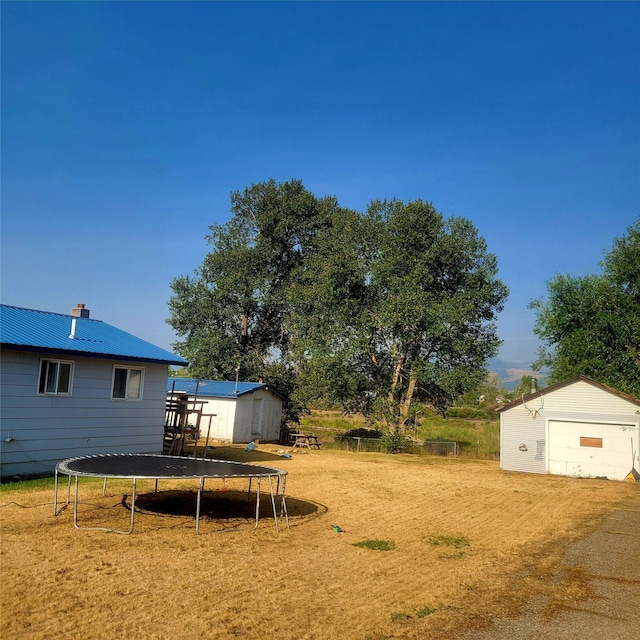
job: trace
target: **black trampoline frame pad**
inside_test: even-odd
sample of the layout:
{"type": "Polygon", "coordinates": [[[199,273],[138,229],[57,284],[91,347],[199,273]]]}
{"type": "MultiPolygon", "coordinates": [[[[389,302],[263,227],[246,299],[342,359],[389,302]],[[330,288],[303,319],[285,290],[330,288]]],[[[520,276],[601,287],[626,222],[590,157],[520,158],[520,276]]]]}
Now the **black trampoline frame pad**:
{"type": "Polygon", "coordinates": [[[159,479],[187,479],[198,480],[195,521],[197,535],[199,530],[201,495],[207,478],[231,479],[244,478],[249,480],[249,496],[253,479],[257,479],[255,526],[258,527],[261,481],[267,478],[276,531],[279,531],[278,520],[284,519],[288,528],[285,492],[287,471],[276,468],[234,461],[193,458],[155,454],[103,454],[70,458],[56,464],[55,473],[54,517],[58,515],[70,503],[71,481],[74,477],[74,526],[78,529],[100,530],[126,534],[134,532],[136,485],[138,479],[151,479],[156,481],[156,488],[159,479]],[[103,496],[106,491],[106,479],[130,479],[132,483],[132,494],[130,528],[126,531],[104,527],[81,527],[78,523],[78,506],[79,486],[78,481],[80,477],[103,478],[103,496]],[[66,504],[58,510],[58,474],[68,475],[67,497],[66,504]],[[277,514],[276,501],[277,496],[280,500],[280,512],[277,514]],[[277,484],[274,491],[274,479],[277,484]]]}

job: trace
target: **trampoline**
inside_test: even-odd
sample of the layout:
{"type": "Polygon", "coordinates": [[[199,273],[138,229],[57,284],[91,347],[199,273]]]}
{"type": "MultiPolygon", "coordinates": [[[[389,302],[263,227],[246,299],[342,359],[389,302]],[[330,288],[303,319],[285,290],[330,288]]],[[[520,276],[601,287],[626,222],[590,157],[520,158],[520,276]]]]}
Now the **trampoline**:
{"type": "Polygon", "coordinates": [[[197,535],[199,528],[201,497],[205,481],[210,478],[227,479],[249,479],[248,495],[250,496],[253,479],[257,480],[255,523],[256,529],[259,521],[259,514],[261,482],[264,478],[268,481],[269,491],[276,531],[279,531],[278,520],[284,519],[288,528],[288,517],[286,508],[285,489],[287,471],[271,467],[231,461],[150,454],[104,454],[72,458],[59,462],[55,469],[54,517],[58,515],[71,502],[71,485],[74,478],[73,521],[77,529],[99,530],[125,534],[133,533],[135,518],[136,480],[147,479],[156,480],[155,491],[159,480],[170,479],[198,480],[195,521],[197,535]],[[128,530],[121,530],[112,528],[80,526],[78,522],[79,477],[103,478],[103,495],[106,495],[106,479],[130,479],[132,483],[132,491],[130,525],[128,530]],[[66,504],[58,510],[58,479],[60,474],[68,476],[66,504]],[[275,503],[279,499],[279,513],[275,503]]]}

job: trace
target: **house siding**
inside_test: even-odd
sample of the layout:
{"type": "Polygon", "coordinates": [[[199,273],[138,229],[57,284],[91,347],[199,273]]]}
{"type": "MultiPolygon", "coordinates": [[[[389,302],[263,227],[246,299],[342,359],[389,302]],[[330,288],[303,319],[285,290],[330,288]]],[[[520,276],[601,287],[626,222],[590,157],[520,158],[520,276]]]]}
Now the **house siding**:
{"type": "Polygon", "coordinates": [[[279,438],[282,405],[281,400],[265,390],[260,390],[241,396],[238,400],[234,429],[234,434],[237,442],[249,442],[253,440],[260,440],[273,441],[279,438]],[[260,416],[259,427],[254,422],[254,408],[256,402],[260,402],[260,416]]]}
{"type": "MultiPolygon", "coordinates": [[[[229,399],[218,399],[199,397],[198,400],[203,402],[202,408],[203,416],[200,423],[200,434],[202,438],[206,438],[208,433],[210,439],[233,442],[233,428],[235,417],[236,404],[235,400],[229,399]]],[[[193,418],[189,421],[193,424],[193,418]]]]}
{"type": "Polygon", "coordinates": [[[547,463],[545,419],[539,416],[535,420],[531,418],[523,407],[516,407],[507,412],[501,414],[501,435],[500,452],[501,468],[505,470],[544,474],[547,470],[547,463]]]}
{"type": "Polygon", "coordinates": [[[52,472],[59,461],[69,457],[105,453],[158,453],[162,447],[167,371],[165,364],[132,363],[126,360],[114,360],[76,356],[62,358],[74,362],[72,396],[39,396],[37,393],[40,359],[55,357],[50,354],[3,349],[1,356],[2,369],[0,374],[1,396],[0,416],[2,436],[0,440],[1,476],[28,475],[52,472]],[[111,401],[110,394],[113,368],[114,364],[144,367],[143,400],[139,402],[111,401]],[[9,435],[14,439],[10,442],[4,442],[9,435]]]}
{"type": "Polygon", "coordinates": [[[555,448],[562,430],[574,431],[572,425],[582,425],[580,435],[592,437],[606,437],[607,443],[616,442],[609,450],[612,457],[619,458],[626,449],[624,466],[631,468],[633,447],[636,468],[640,468],[640,455],[638,451],[640,424],[637,405],[630,401],[584,380],[579,380],[573,383],[534,397],[501,412],[501,449],[500,453],[501,469],[534,473],[559,473],[583,477],[598,475],[619,479],[621,463],[617,461],[606,462],[600,452],[579,452],[579,438],[573,437],[575,451],[573,455],[574,460],[567,460],[565,464],[555,458],[557,452],[555,448]],[[540,409],[535,419],[525,408],[540,409]],[[551,469],[549,464],[550,448],[554,457],[551,469]],[[589,469],[589,457],[594,468],[589,469]],[[554,437],[554,442],[550,442],[550,435],[554,437]]]}

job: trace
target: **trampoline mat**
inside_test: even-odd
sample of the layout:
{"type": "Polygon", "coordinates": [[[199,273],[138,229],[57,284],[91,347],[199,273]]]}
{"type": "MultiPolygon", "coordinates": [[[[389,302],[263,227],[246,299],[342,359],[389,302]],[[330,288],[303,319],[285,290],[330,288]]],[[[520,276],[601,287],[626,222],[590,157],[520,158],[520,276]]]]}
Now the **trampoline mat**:
{"type": "Polygon", "coordinates": [[[276,468],[239,462],[147,454],[106,454],[100,455],[77,457],[60,462],[56,467],[59,472],[67,475],[127,478],[149,478],[153,479],[166,478],[229,478],[233,477],[244,478],[286,475],[286,471],[276,468]]]}

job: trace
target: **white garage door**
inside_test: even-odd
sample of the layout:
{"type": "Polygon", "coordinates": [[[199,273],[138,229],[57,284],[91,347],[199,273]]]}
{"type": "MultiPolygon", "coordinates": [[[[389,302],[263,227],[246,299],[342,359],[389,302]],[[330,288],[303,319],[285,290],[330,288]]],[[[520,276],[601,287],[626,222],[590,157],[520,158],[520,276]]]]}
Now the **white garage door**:
{"type": "Polygon", "coordinates": [[[632,468],[632,456],[638,452],[637,434],[628,425],[561,421],[550,420],[549,425],[548,452],[549,459],[548,470],[553,474],[580,477],[601,477],[623,481],[632,468]]]}

